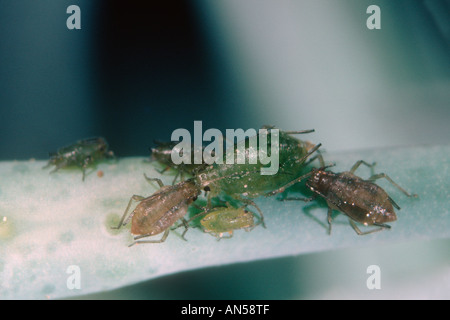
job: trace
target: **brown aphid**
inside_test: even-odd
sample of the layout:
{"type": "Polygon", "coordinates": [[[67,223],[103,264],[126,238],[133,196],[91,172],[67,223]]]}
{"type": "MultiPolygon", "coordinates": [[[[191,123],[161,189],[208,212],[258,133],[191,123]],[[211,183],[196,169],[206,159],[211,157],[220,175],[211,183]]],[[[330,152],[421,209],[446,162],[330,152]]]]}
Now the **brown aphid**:
{"type": "Polygon", "coordinates": [[[314,169],[308,174],[309,178],[305,184],[314,192],[314,197],[307,199],[300,199],[307,201],[313,200],[316,196],[320,196],[326,200],[328,207],[328,213],[327,218],[329,226],[329,233],[331,233],[332,214],[332,210],[337,210],[345,214],[349,219],[351,225],[358,235],[363,235],[386,229],[391,227],[386,223],[396,221],[397,217],[394,208],[399,210],[400,208],[390,196],[379,186],[372,181],[379,179],[384,178],[409,197],[417,197],[417,194],[410,194],[398,185],[388,176],[384,173],[372,175],[367,181],[353,174],[362,163],[372,168],[375,164],[369,164],[361,160],[354,165],[350,171],[340,173],[336,173],[324,170],[324,168],[314,169]],[[363,224],[365,226],[377,226],[378,228],[363,232],[358,228],[355,222],[363,224]]]}
{"type": "Polygon", "coordinates": [[[124,213],[119,224],[116,229],[126,225],[132,219],[131,232],[134,236],[134,240],[152,236],[165,232],[160,240],[149,240],[135,241],[132,245],[138,243],[160,243],[165,241],[169,233],[171,226],[178,220],[183,218],[187,212],[189,207],[197,198],[200,192],[192,179],[186,180],[174,185],[168,186],[164,186],[161,180],[156,178],[149,178],[144,175],[148,182],[155,181],[159,184],[160,189],[149,197],[144,197],[137,195],[132,196],[124,213]],[[127,218],[127,214],[133,201],[139,201],[139,203],[127,218]]]}

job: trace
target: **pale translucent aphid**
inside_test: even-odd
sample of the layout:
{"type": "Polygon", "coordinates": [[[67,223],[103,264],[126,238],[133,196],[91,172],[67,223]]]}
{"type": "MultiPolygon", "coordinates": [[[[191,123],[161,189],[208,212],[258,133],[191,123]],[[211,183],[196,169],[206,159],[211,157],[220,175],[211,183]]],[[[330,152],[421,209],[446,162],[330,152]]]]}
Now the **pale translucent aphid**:
{"type": "MultiPolygon", "coordinates": [[[[203,212],[196,215],[188,221],[189,222],[201,216],[200,224],[204,232],[208,233],[214,236],[219,240],[222,238],[231,238],[235,230],[243,229],[246,231],[250,231],[256,226],[261,223],[261,219],[254,213],[248,210],[246,206],[236,208],[227,203],[225,207],[215,207],[212,209],[203,208],[203,212]],[[255,218],[260,221],[255,222],[255,218]],[[224,235],[228,234],[228,236],[224,235]]],[[[185,232],[186,234],[187,228],[185,232]]]]}

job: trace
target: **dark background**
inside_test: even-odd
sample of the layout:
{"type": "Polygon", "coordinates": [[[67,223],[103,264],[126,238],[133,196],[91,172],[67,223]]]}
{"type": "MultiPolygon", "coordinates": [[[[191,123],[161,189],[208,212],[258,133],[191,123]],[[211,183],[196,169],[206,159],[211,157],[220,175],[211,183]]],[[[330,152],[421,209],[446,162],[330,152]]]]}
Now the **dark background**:
{"type": "Polygon", "coordinates": [[[6,160],[35,158],[46,159],[49,152],[83,138],[100,135],[105,137],[118,156],[148,156],[148,147],[153,146],[153,139],[170,140],[171,132],[177,128],[193,129],[193,120],[202,120],[205,128],[242,127],[249,126],[226,112],[225,105],[231,103],[236,105],[235,94],[232,89],[222,85],[214,66],[213,50],[209,46],[193,1],[125,2],[116,1],[0,1],[0,37],[0,159],[6,160]],[[66,7],[76,3],[81,9],[81,30],[67,30],[66,25],[66,7]]]}
{"type": "MultiPolygon", "coordinates": [[[[300,53],[311,50],[310,58],[317,52],[325,60],[323,70],[320,61],[305,61],[316,68],[303,85],[298,81],[278,83],[268,74],[267,79],[261,79],[258,69],[245,69],[261,55],[266,58],[272,53],[259,50],[255,41],[256,53],[240,63],[238,59],[229,57],[231,52],[245,53],[243,47],[254,39],[240,38],[238,14],[247,14],[250,21],[259,15],[258,7],[247,6],[228,12],[221,1],[214,12],[212,3],[201,1],[168,1],[148,2],[111,0],[107,1],[20,1],[0,0],[0,160],[39,158],[46,159],[49,152],[80,139],[92,136],[104,136],[118,156],[147,156],[154,139],[169,140],[171,133],[178,128],[193,129],[193,120],[202,120],[204,129],[209,128],[257,128],[265,124],[272,124],[290,130],[315,128],[319,139],[327,148],[346,149],[377,146],[448,142],[448,85],[450,77],[448,1],[377,1],[382,9],[382,28],[379,32],[365,29],[367,1],[344,0],[339,6],[329,7],[330,12],[315,8],[311,1],[302,1],[297,34],[305,36],[304,47],[291,48],[287,38],[286,56],[292,48],[300,53]],[[358,67],[370,73],[369,66],[357,66],[358,56],[348,58],[348,74],[333,74],[343,61],[339,56],[340,44],[358,40],[353,33],[343,34],[337,23],[327,18],[337,7],[356,21],[338,21],[363,34],[375,60],[362,57],[382,66],[386,78],[381,80],[390,91],[370,95],[372,88],[357,88],[352,91],[351,86],[364,82],[368,75],[361,74],[362,79],[352,79],[351,70],[358,67]],[[66,29],[67,7],[73,3],[81,8],[81,30],[66,29]],[[290,92],[305,90],[297,102],[283,99],[286,87],[293,86],[290,92]],[[319,19],[318,28],[322,25],[325,31],[311,29],[304,17],[312,7],[312,21],[319,19]],[[322,42],[336,41],[330,47],[333,51],[321,52],[322,42]],[[280,97],[272,100],[270,90],[278,85],[280,97]],[[307,87],[316,80],[324,86],[307,87]],[[381,122],[381,127],[365,127],[375,122],[381,122]],[[308,93],[319,100],[302,99],[308,93]],[[289,104],[295,106],[293,111],[282,109],[289,104]],[[234,35],[223,30],[238,28],[234,35]],[[331,33],[330,39],[321,40],[321,36],[331,33]],[[341,83],[347,91],[336,89],[341,83]],[[270,80],[265,88],[259,84],[270,80]]],[[[275,30],[284,23],[283,17],[274,16],[272,21],[261,21],[261,30],[275,30]]],[[[249,26],[258,32],[259,25],[249,26]]],[[[269,43],[266,48],[277,48],[269,43]]]]}

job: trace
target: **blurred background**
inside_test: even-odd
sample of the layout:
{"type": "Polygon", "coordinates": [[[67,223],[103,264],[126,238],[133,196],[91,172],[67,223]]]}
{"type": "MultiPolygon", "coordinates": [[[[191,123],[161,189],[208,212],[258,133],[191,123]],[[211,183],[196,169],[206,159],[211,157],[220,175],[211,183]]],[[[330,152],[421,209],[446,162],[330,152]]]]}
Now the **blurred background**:
{"type": "MultiPolygon", "coordinates": [[[[168,140],[177,127],[192,130],[195,119],[203,121],[203,129],[255,128],[269,123],[285,130],[316,129],[310,140],[322,143],[327,151],[339,151],[383,147],[412,146],[422,144],[449,144],[450,133],[450,0],[338,0],[245,0],[210,1],[206,0],[145,2],[131,1],[0,0],[0,160],[48,159],[48,153],[82,138],[103,135],[118,156],[147,156],[154,139],[168,140]],[[381,10],[381,30],[369,30],[366,25],[368,5],[377,4],[381,10]],[[81,10],[81,30],[69,30],[66,25],[68,5],[78,5],[81,10]]],[[[124,291],[116,296],[138,298],[207,298],[233,276],[241,273],[239,289],[233,288],[215,298],[309,298],[308,292],[318,292],[312,281],[307,282],[301,292],[289,285],[291,277],[302,279],[299,274],[317,269],[305,267],[337,260],[337,253],[323,253],[198,271],[181,276],[188,291],[179,290],[180,276],[165,277],[124,291]],[[268,276],[273,271],[290,276],[276,282],[268,276]],[[259,294],[268,282],[270,289],[266,295],[259,294]],[[249,272],[256,269],[267,272],[249,272]],[[200,294],[192,296],[193,289],[200,294]]],[[[432,253],[449,247],[446,242],[432,247],[432,253]]],[[[428,270],[420,264],[417,270],[428,270]]]]}

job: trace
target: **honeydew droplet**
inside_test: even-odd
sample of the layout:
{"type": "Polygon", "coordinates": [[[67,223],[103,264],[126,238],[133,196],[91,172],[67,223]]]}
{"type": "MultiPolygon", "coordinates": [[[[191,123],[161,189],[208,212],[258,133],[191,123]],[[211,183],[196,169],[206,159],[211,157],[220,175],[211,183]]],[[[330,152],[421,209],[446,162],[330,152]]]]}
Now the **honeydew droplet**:
{"type": "Polygon", "coordinates": [[[0,240],[6,240],[12,238],[14,234],[14,228],[12,222],[5,216],[3,216],[0,221],[0,240]]]}

